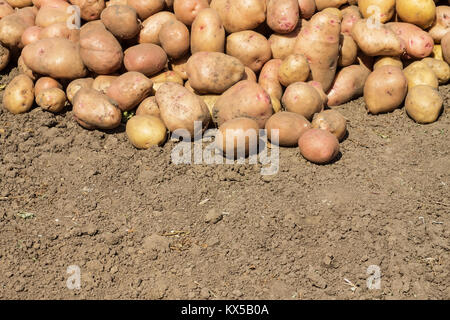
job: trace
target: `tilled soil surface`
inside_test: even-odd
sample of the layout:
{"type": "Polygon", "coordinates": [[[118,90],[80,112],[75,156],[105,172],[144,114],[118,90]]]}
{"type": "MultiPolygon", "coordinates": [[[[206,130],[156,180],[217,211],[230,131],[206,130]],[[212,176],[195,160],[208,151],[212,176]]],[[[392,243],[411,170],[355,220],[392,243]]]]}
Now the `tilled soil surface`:
{"type": "MultiPolygon", "coordinates": [[[[331,165],[319,166],[304,161],[297,148],[280,150],[280,171],[274,176],[261,176],[261,164],[176,165],[171,162],[171,153],[176,144],[169,141],[164,147],[143,151],[136,150],[128,141],[123,127],[113,132],[87,131],[75,123],[70,110],[57,116],[35,108],[29,113],[15,116],[0,108],[0,299],[105,299],[439,299],[450,299],[449,251],[450,247],[450,189],[450,123],[449,108],[450,86],[440,88],[445,100],[445,110],[437,123],[420,126],[408,118],[403,109],[377,116],[367,115],[362,98],[337,108],[349,119],[349,136],[341,145],[341,158],[331,165]],[[76,283],[77,269],[81,275],[80,289],[73,288],[76,283]]],[[[3,77],[0,83],[5,84],[16,71],[3,77]]]]}

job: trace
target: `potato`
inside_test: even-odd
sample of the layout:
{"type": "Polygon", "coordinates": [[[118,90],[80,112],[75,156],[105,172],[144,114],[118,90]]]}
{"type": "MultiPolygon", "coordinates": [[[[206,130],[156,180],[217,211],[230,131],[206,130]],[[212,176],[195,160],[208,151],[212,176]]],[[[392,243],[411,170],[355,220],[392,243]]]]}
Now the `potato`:
{"type": "Polygon", "coordinates": [[[437,7],[436,8],[436,18],[431,29],[429,30],[429,34],[433,39],[435,43],[440,43],[442,38],[447,33],[450,31],[450,6],[439,6],[437,7]]]}
{"type": "Polygon", "coordinates": [[[267,0],[267,23],[270,28],[275,32],[284,34],[289,33],[293,31],[297,25],[299,21],[299,5],[298,0],[267,0]]]}
{"type": "Polygon", "coordinates": [[[272,142],[272,134],[275,134],[276,130],[278,130],[278,137],[279,141],[277,145],[285,147],[292,147],[298,145],[298,141],[301,135],[307,130],[311,128],[311,124],[306,118],[299,114],[291,112],[284,111],[276,113],[269,118],[266,123],[265,128],[267,132],[268,139],[272,142]]]}
{"type": "Polygon", "coordinates": [[[375,15],[375,19],[379,19],[378,21],[382,23],[388,22],[394,15],[395,10],[395,6],[396,0],[358,0],[358,5],[361,12],[364,18],[367,19],[370,17],[375,15]]]}
{"type": "Polygon", "coordinates": [[[169,131],[173,132],[179,129],[183,129],[188,131],[180,135],[187,139],[188,137],[193,138],[202,132],[195,131],[198,130],[204,131],[208,127],[210,120],[210,113],[205,103],[197,96],[189,91],[180,84],[172,82],[166,82],[157,90],[155,97],[160,110],[161,117],[169,131]],[[200,122],[200,127],[195,126],[196,121],[200,122]]]}
{"type": "Polygon", "coordinates": [[[102,93],[90,88],[81,88],[76,94],[73,99],[73,112],[75,118],[79,124],[87,129],[113,129],[119,126],[121,122],[122,114],[115,101],[102,93]]]}
{"type": "Polygon", "coordinates": [[[436,16],[436,6],[434,0],[396,0],[396,11],[398,16],[402,21],[414,24],[424,29],[430,27],[434,21],[436,16]]]}
{"type": "Polygon", "coordinates": [[[163,10],[165,5],[165,1],[163,0],[129,0],[125,2],[129,6],[135,9],[139,18],[139,19],[144,20],[153,15],[163,10]]]}
{"type": "Polygon", "coordinates": [[[352,30],[352,36],[360,49],[368,56],[400,56],[405,52],[406,48],[404,43],[391,29],[384,25],[380,25],[380,28],[369,27],[370,24],[365,20],[358,20],[355,24],[352,30]]]}
{"type": "Polygon", "coordinates": [[[137,115],[129,119],[126,125],[126,132],[127,136],[130,141],[136,148],[141,149],[147,149],[153,146],[158,146],[163,144],[166,140],[167,134],[167,130],[163,122],[160,118],[154,116],[148,115],[137,115]]]}
{"type": "Polygon", "coordinates": [[[164,69],[167,63],[167,55],[164,50],[160,47],[156,45],[149,43],[144,43],[133,46],[124,51],[124,62],[125,68],[129,71],[137,71],[142,73],[147,76],[153,75],[159,72],[164,69]]]}
{"type": "Polygon", "coordinates": [[[187,62],[190,57],[189,53],[181,58],[175,60],[169,61],[170,69],[178,74],[183,80],[187,80],[188,79],[187,70],[186,72],[187,62]]]}
{"type": "Polygon", "coordinates": [[[102,12],[105,8],[105,1],[103,0],[69,0],[73,5],[77,5],[80,9],[80,15],[83,20],[90,21],[99,19],[102,12]]]}
{"type": "Polygon", "coordinates": [[[437,89],[439,85],[438,79],[436,75],[430,67],[425,63],[421,61],[417,61],[412,63],[407,67],[403,71],[404,74],[408,81],[408,90],[417,85],[428,85],[437,89]]]}
{"type": "Polygon", "coordinates": [[[342,34],[341,33],[340,41],[341,45],[340,48],[340,52],[338,62],[338,66],[342,67],[346,67],[352,65],[356,60],[357,55],[358,51],[358,47],[352,37],[348,35],[342,34]]]}
{"type": "Polygon", "coordinates": [[[400,67],[398,68],[403,69],[403,65],[402,60],[398,57],[397,57],[382,56],[377,58],[375,63],[373,67],[375,69],[374,70],[382,66],[388,65],[400,67]]]}
{"type": "Polygon", "coordinates": [[[153,91],[156,92],[163,83],[168,82],[174,82],[183,85],[183,80],[176,72],[172,71],[165,71],[149,79],[152,80],[153,84],[153,91]]]}
{"type": "Polygon", "coordinates": [[[339,142],[335,135],[326,130],[313,128],[308,130],[300,136],[298,143],[300,151],[303,157],[307,160],[314,163],[319,164],[327,164],[331,162],[338,156],[339,152],[339,142]]]}
{"type": "Polygon", "coordinates": [[[86,76],[87,72],[80,54],[78,44],[66,39],[60,38],[50,38],[37,41],[26,46],[22,52],[23,61],[32,71],[43,75],[47,75],[53,78],[70,79],[80,78],[86,76]]]}
{"type": "Polygon", "coordinates": [[[281,101],[275,97],[269,94],[271,102],[273,111],[275,113],[280,112],[282,109],[281,101]]]}
{"type": "Polygon", "coordinates": [[[36,95],[36,102],[38,106],[47,111],[55,113],[61,112],[64,108],[66,100],[66,96],[63,90],[59,88],[54,87],[42,90],[36,95]]]}
{"type": "Polygon", "coordinates": [[[309,64],[308,64],[307,60],[304,55],[300,54],[293,54],[284,59],[279,68],[278,79],[281,84],[286,87],[293,83],[298,82],[302,82],[306,81],[309,76],[310,72],[309,64]]]}
{"type": "Polygon", "coordinates": [[[426,124],[431,123],[436,121],[442,111],[443,101],[437,90],[432,87],[424,85],[419,85],[414,87],[409,91],[405,101],[405,109],[408,115],[415,121],[422,124],[426,124]]]}
{"type": "Polygon", "coordinates": [[[132,7],[128,6],[120,5],[113,5],[115,6],[110,6],[101,12],[101,21],[110,32],[119,39],[131,39],[135,37],[140,31],[140,24],[138,20],[136,11],[132,7]]]}
{"type": "Polygon", "coordinates": [[[338,140],[341,141],[345,138],[347,131],[347,121],[341,113],[335,110],[325,110],[321,112],[316,114],[315,114],[311,123],[311,127],[328,131],[334,135],[335,135],[338,140]]]}
{"type": "Polygon", "coordinates": [[[92,85],[91,87],[94,89],[103,93],[106,94],[108,89],[111,85],[111,83],[119,76],[111,75],[99,75],[93,80],[92,85]]]}
{"type": "Polygon", "coordinates": [[[418,58],[423,58],[429,56],[431,53],[433,48],[434,42],[429,34],[413,24],[397,22],[387,23],[386,26],[395,32],[399,39],[401,39],[405,44],[407,54],[411,57],[418,58]]]}
{"type": "Polygon", "coordinates": [[[266,20],[266,0],[248,0],[244,1],[240,0],[211,0],[210,6],[217,11],[223,23],[225,29],[228,33],[232,33],[241,31],[254,29],[266,20]]]}
{"type": "Polygon", "coordinates": [[[203,51],[214,52],[224,52],[225,44],[225,32],[219,14],[213,9],[207,8],[201,10],[193,22],[191,28],[191,52],[192,54],[203,51]]]}
{"type": "Polygon", "coordinates": [[[245,117],[253,119],[257,122],[260,128],[264,128],[266,122],[273,113],[270,96],[260,85],[252,81],[247,80],[243,80],[233,86],[222,94],[214,105],[213,113],[213,117],[216,123],[220,125],[229,120],[236,118],[245,117]]]}
{"type": "Polygon", "coordinates": [[[301,16],[301,17],[305,19],[309,19],[312,17],[316,10],[316,7],[315,0],[298,0],[301,16]]]}
{"type": "Polygon", "coordinates": [[[341,105],[353,99],[362,95],[364,89],[364,85],[370,73],[368,69],[362,66],[358,65],[353,65],[346,67],[342,68],[338,73],[332,86],[328,94],[328,106],[336,106],[341,105]]]}
{"type": "Polygon", "coordinates": [[[52,4],[44,5],[40,8],[36,15],[35,20],[35,24],[40,27],[44,28],[55,23],[66,23],[73,20],[73,12],[70,12],[70,8],[68,11],[70,4],[64,1],[56,2],[56,5],[52,4]]]}
{"type": "Polygon", "coordinates": [[[34,85],[32,80],[27,76],[22,74],[13,78],[10,83],[6,87],[3,96],[3,104],[4,108],[14,114],[24,113],[30,110],[33,104],[34,98],[34,85]]]}
{"type": "Polygon", "coordinates": [[[256,82],[257,82],[257,77],[254,71],[247,67],[245,67],[244,70],[244,75],[242,79],[240,80],[250,80],[256,82]]]}
{"type": "Polygon", "coordinates": [[[41,30],[39,33],[39,39],[52,38],[64,38],[70,40],[74,42],[78,42],[80,37],[80,30],[78,29],[72,29],[67,26],[67,23],[63,23],[59,22],[61,23],[55,23],[44,28],[41,28],[41,30]]]}
{"type": "Polygon", "coordinates": [[[12,7],[17,8],[21,8],[33,5],[31,0],[7,0],[7,1],[12,7]]]}
{"type": "Polygon", "coordinates": [[[388,65],[378,68],[370,74],[366,81],[364,88],[364,98],[368,111],[373,114],[377,114],[385,112],[391,112],[400,106],[404,100],[408,89],[408,81],[400,68],[388,65]]]}
{"type": "Polygon", "coordinates": [[[136,110],[136,115],[149,115],[154,116],[160,118],[160,112],[159,107],[156,101],[156,97],[154,95],[143,100],[140,104],[136,110]]]}
{"type": "Polygon", "coordinates": [[[347,2],[347,0],[315,0],[317,9],[319,11],[321,11],[327,8],[339,8],[339,7],[347,2]]]}
{"type": "Polygon", "coordinates": [[[249,156],[257,153],[258,145],[259,127],[257,122],[249,118],[242,117],[231,119],[225,122],[220,126],[215,138],[215,146],[228,158],[240,158],[249,156]]]}
{"type": "Polygon", "coordinates": [[[421,61],[427,64],[427,66],[431,68],[437,77],[438,79],[439,84],[446,84],[450,79],[450,66],[445,62],[444,61],[432,58],[425,58],[421,61]]]}
{"type": "Polygon", "coordinates": [[[326,93],[324,91],[322,86],[320,82],[315,81],[311,80],[313,81],[309,81],[306,83],[312,86],[312,87],[316,89],[320,96],[322,101],[322,109],[324,108],[328,101],[328,97],[326,93]]]}
{"type": "Polygon", "coordinates": [[[311,69],[312,79],[321,83],[325,91],[329,89],[335,76],[339,54],[340,22],[336,16],[319,12],[313,16],[309,22],[302,28],[298,37],[294,52],[305,55],[311,69]]]}
{"type": "Polygon", "coordinates": [[[30,21],[25,17],[21,16],[16,12],[6,16],[0,20],[0,40],[1,44],[9,48],[23,47],[21,40],[22,35],[28,27],[34,26],[34,22],[30,21]]]}
{"type": "Polygon", "coordinates": [[[283,93],[283,89],[280,83],[279,77],[279,73],[280,67],[283,61],[279,59],[271,59],[265,64],[260,73],[258,82],[261,87],[271,96],[277,99],[281,99],[283,93]]]}
{"type": "Polygon", "coordinates": [[[269,38],[269,42],[271,49],[272,55],[274,59],[285,59],[286,57],[294,52],[295,44],[296,46],[297,37],[301,29],[299,26],[295,30],[290,33],[286,34],[281,34],[273,33],[269,38]]]}
{"type": "Polygon", "coordinates": [[[120,44],[112,33],[101,27],[94,27],[84,30],[82,29],[80,33],[80,54],[83,61],[87,68],[98,74],[110,74],[116,71],[121,67],[124,55],[120,44]]]}
{"type": "Polygon", "coordinates": [[[14,9],[11,6],[7,1],[2,0],[1,2],[0,0],[0,20],[8,15],[9,15],[14,13],[14,9]]]}
{"type": "Polygon", "coordinates": [[[305,117],[306,119],[311,120],[314,114],[323,110],[323,101],[319,93],[315,88],[308,84],[303,82],[298,82],[294,83],[287,87],[285,91],[281,101],[286,111],[294,112],[299,114],[305,117]]]}
{"type": "Polygon", "coordinates": [[[430,57],[440,60],[444,61],[442,49],[442,47],[439,43],[439,45],[434,44],[433,49],[431,56],[430,54],[430,57]]]}
{"type": "Polygon", "coordinates": [[[22,55],[20,55],[17,62],[19,73],[22,74],[26,75],[31,79],[34,81],[40,77],[41,75],[38,74],[34,72],[24,63],[22,55]]]}
{"type": "Polygon", "coordinates": [[[130,71],[121,75],[112,81],[106,93],[107,96],[113,99],[118,103],[118,107],[123,111],[127,111],[131,110],[141,103],[151,93],[153,82],[143,74],[138,72],[130,71]]]}
{"type": "Polygon", "coordinates": [[[40,39],[39,35],[42,29],[41,27],[35,26],[31,26],[27,28],[26,28],[22,34],[21,37],[21,42],[23,46],[27,46],[26,45],[37,41],[40,39]]]}
{"type": "Polygon", "coordinates": [[[177,19],[174,14],[166,11],[162,11],[148,17],[142,24],[142,28],[139,34],[138,41],[140,43],[152,43],[158,45],[160,44],[159,35],[162,25],[169,21],[173,21],[177,19]]]}
{"type": "Polygon", "coordinates": [[[80,89],[84,88],[88,88],[88,89],[92,88],[94,82],[94,78],[79,78],[81,79],[77,79],[70,82],[66,89],[66,94],[67,98],[72,105],[73,103],[73,99],[76,94],[80,89]]]}
{"type": "Polygon", "coordinates": [[[10,60],[10,50],[0,45],[0,71],[2,71],[8,64],[10,60]]]}
{"type": "Polygon", "coordinates": [[[226,53],[237,58],[246,66],[256,72],[260,71],[263,66],[271,57],[271,49],[268,40],[262,35],[254,31],[242,31],[231,34],[227,37],[226,48],[226,53]]]}
{"type": "Polygon", "coordinates": [[[345,35],[352,36],[352,31],[354,24],[358,21],[362,19],[361,12],[360,12],[358,7],[356,6],[350,6],[341,10],[342,16],[341,29],[341,33],[345,35]]]}
{"type": "Polygon", "coordinates": [[[190,38],[189,31],[186,26],[181,21],[167,21],[161,28],[159,35],[159,39],[162,47],[169,57],[176,59],[183,57],[189,51],[190,45],[190,38]]]}
{"type": "Polygon", "coordinates": [[[47,89],[56,88],[62,89],[62,85],[57,81],[54,79],[50,77],[41,77],[35,82],[34,91],[36,96],[38,96],[40,92],[47,89]]]}
{"type": "Polygon", "coordinates": [[[445,61],[449,64],[450,64],[450,32],[446,32],[448,33],[441,39],[441,44],[442,54],[445,61]]]}
{"type": "Polygon", "coordinates": [[[186,69],[191,86],[200,93],[215,93],[219,94],[224,92],[241,79],[244,74],[244,65],[236,58],[217,52],[199,52],[192,55],[187,62],[186,69]]]}
{"type": "Polygon", "coordinates": [[[207,0],[174,0],[173,7],[176,18],[184,24],[190,26],[193,22],[198,14],[202,9],[209,8],[209,4],[207,0]]]}

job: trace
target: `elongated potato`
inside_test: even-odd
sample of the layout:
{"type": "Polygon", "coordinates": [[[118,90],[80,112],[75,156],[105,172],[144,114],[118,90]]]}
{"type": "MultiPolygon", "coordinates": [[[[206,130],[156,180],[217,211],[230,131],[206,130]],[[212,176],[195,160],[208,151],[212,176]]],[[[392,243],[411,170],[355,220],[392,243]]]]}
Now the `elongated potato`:
{"type": "Polygon", "coordinates": [[[166,65],[168,60],[167,55],[164,50],[160,47],[156,45],[150,43],[146,43],[130,47],[124,53],[124,62],[125,68],[129,71],[137,71],[142,73],[147,76],[153,75],[163,70],[166,65]]]}
{"type": "Polygon", "coordinates": [[[267,135],[269,140],[273,143],[272,139],[272,135],[276,134],[276,130],[278,130],[278,138],[279,140],[278,145],[285,147],[293,147],[298,145],[298,141],[301,135],[307,130],[311,128],[311,124],[306,118],[299,114],[291,112],[284,111],[273,114],[267,121],[265,127],[267,131],[267,135]]]}
{"type": "Polygon", "coordinates": [[[176,20],[166,22],[161,28],[159,35],[159,39],[162,47],[169,57],[176,59],[183,57],[189,50],[190,44],[190,38],[189,31],[186,26],[181,22],[176,20]]]}
{"type": "Polygon", "coordinates": [[[310,74],[310,68],[307,60],[304,55],[300,54],[292,54],[285,58],[281,64],[279,68],[278,78],[281,84],[286,87],[293,83],[298,82],[303,82],[307,80],[310,74]]]}
{"type": "Polygon", "coordinates": [[[438,88],[439,84],[438,79],[436,75],[433,71],[425,62],[421,61],[417,61],[412,63],[407,67],[403,71],[404,74],[408,81],[408,90],[418,85],[426,85],[430,86],[434,88],[438,88]]]}
{"type": "Polygon", "coordinates": [[[225,31],[222,24],[221,18],[215,10],[210,8],[207,8],[200,11],[191,26],[191,52],[192,54],[203,51],[214,52],[224,52],[225,44],[225,31]]]}
{"type": "Polygon", "coordinates": [[[275,98],[279,100],[281,99],[283,93],[283,89],[280,83],[279,77],[279,73],[280,67],[283,61],[279,59],[271,59],[265,64],[260,73],[258,83],[270,96],[275,98]]]}
{"type": "Polygon", "coordinates": [[[394,31],[398,38],[402,40],[405,44],[406,52],[410,57],[419,58],[423,58],[428,56],[432,53],[434,42],[431,36],[420,28],[412,24],[406,23],[396,22],[392,22],[385,25],[394,31]]]}
{"type": "Polygon", "coordinates": [[[113,80],[107,91],[107,96],[113,99],[118,103],[118,107],[123,111],[128,111],[134,108],[142,102],[151,93],[153,82],[143,74],[139,72],[130,71],[125,73],[113,80]]]}
{"type": "Polygon", "coordinates": [[[173,5],[174,12],[177,19],[187,26],[191,25],[201,10],[209,7],[209,2],[206,0],[174,0],[173,5]]]}
{"type": "Polygon", "coordinates": [[[93,78],[79,78],[81,79],[77,79],[70,82],[66,89],[66,94],[67,98],[72,105],[73,103],[73,99],[76,94],[80,89],[85,88],[92,88],[92,87],[94,80],[93,78]]]}
{"type": "Polygon", "coordinates": [[[4,108],[14,114],[24,113],[30,110],[32,106],[34,99],[34,85],[32,80],[27,76],[22,74],[13,78],[10,83],[6,86],[5,91],[3,97],[3,104],[4,108]]]}
{"type": "Polygon", "coordinates": [[[228,33],[232,33],[241,31],[254,29],[266,20],[266,0],[211,0],[210,6],[217,11],[221,18],[225,29],[228,33]]]}
{"type": "Polygon", "coordinates": [[[314,114],[322,111],[323,107],[323,101],[319,93],[315,88],[308,84],[303,82],[298,82],[290,85],[285,91],[282,98],[282,103],[286,111],[294,112],[299,114],[305,117],[306,119],[311,120],[314,114]]]}
{"type": "Polygon", "coordinates": [[[142,24],[142,28],[139,34],[138,39],[139,43],[152,43],[158,45],[160,44],[159,35],[161,29],[163,25],[167,22],[177,20],[174,14],[170,12],[166,11],[162,11],[148,17],[142,24]]]}
{"type": "Polygon", "coordinates": [[[362,66],[358,65],[351,65],[340,70],[337,75],[333,84],[328,94],[328,106],[336,106],[341,105],[349,101],[354,98],[361,96],[363,93],[365,83],[370,73],[368,69],[362,66]]]}
{"type": "Polygon", "coordinates": [[[441,112],[443,104],[443,100],[439,93],[436,89],[429,86],[419,85],[414,87],[409,91],[405,101],[405,109],[408,115],[414,120],[419,123],[424,124],[435,122],[439,116],[441,112]]]}
{"type": "Polygon", "coordinates": [[[127,0],[126,3],[129,6],[135,9],[139,17],[139,19],[144,20],[153,15],[163,10],[165,5],[165,1],[163,0],[127,0]]]}
{"type": "Polygon", "coordinates": [[[191,56],[187,62],[186,69],[191,86],[200,93],[215,93],[219,94],[225,91],[240,80],[244,74],[244,65],[236,58],[217,52],[198,52],[191,56]]]}
{"type": "Polygon", "coordinates": [[[300,12],[299,11],[299,5],[298,0],[267,0],[267,23],[270,28],[275,32],[284,34],[292,32],[298,24],[300,12]]]}

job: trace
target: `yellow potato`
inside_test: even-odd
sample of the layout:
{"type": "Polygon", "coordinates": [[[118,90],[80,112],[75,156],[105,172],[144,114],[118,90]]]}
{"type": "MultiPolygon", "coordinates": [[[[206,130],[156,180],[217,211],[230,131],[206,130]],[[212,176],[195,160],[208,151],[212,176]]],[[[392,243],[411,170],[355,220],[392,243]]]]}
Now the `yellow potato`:
{"type": "Polygon", "coordinates": [[[395,12],[395,8],[396,0],[358,0],[358,5],[361,12],[364,18],[374,17],[374,19],[379,19],[378,21],[382,23],[388,22],[393,16],[395,12]]]}
{"type": "Polygon", "coordinates": [[[28,76],[21,74],[12,79],[12,80],[7,86],[4,93],[3,98],[3,106],[9,111],[14,114],[24,113],[30,110],[32,106],[34,99],[34,85],[32,80],[28,76]]]}
{"type": "Polygon", "coordinates": [[[129,119],[126,125],[126,134],[130,141],[136,148],[141,149],[147,149],[153,146],[157,146],[161,145],[165,142],[167,135],[167,130],[163,122],[160,118],[154,116],[148,115],[137,115],[129,119]]]}
{"type": "Polygon", "coordinates": [[[436,6],[434,0],[396,0],[396,11],[398,16],[402,21],[414,24],[424,29],[430,27],[434,21],[436,17],[436,6]]]}
{"type": "Polygon", "coordinates": [[[283,86],[287,87],[291,84],[297,82],[303,82],[307,80],[310,74],[310,70],[308,62],[306,58],[303,54],[292,54],[285,58],[281,64],[279,68],[278,78],[280,82],[283,86]]]}
{"type": "Polygon", "coordinates": [[[437,89],[439,85],[438,79],[436,75],[430,67],[425,63],[421,61],[417,61],[412,63],[407,67],[403,70],[404,74],[408,81],[408,90],[418,85],[428,85],[437,89]]]}
{"type": "Polygon", "coordinates": [[[429,66],[433,71],[437,77],[439,82],[439,84],[446,84],[450,79],[450,66],[444,61],[432,58],[425,58],[421,60],[429,66]]]}
{"type": "Polygon", "coordinates": [[[408,115],[414,120],[419,123],[425,124],[433,122],[437,120],[442,109],[443,103],[443,99],[439,94],[437,90],[429,86],[419,85],[412,88],[409,92],[406,98],[405,105],[405,109],[408,115]]]}
{"type": "Polygon", "coordinates": [[[403,65],[402,60],[398,57],[392,57],[386,56],[384,57],[378,57],[373,67],[374,69],[374,70],[382,66],[388,65],[395,66],[399,67],[399,68],[403,69],[403,65]]]}

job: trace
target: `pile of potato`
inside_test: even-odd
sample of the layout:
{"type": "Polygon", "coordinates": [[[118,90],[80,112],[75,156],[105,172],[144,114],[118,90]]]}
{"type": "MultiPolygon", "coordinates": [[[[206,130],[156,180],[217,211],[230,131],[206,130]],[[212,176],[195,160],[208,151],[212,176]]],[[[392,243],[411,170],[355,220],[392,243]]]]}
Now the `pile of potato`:
{"type": "MultiPolygon", "coordinates": [[[[416,122],[425,124],[436,121],[442,111],[443,100],[436,89],[450,80],[450,9],[448,1],[416,0],[109,0],[0,0],[0,69],[16,61],[21,74],[13,79],[4,91],[3,107],[15,114],[26,112],[36,103],[42,109],[55,113],[62,112],[71,104],[75,120],[84,128],[106,130],[116,128],[127,119],[126,131],[131,143],[138,148],[147,148],[165,143],[169,132],[181,129],[193,136],[199,128],[193,123],[199,120],[201,130],[216,125],[221,133],[232,131],[238,135],[250,130],[267,129],[269,140],[277,129],[280,146],[299,147],[302,155],[311,162],[323,164],[333,161],[339,153],[339,143],[346,136],[346,119],[333,108],[363,95],[369,112],[375,114],[389,112],[404,105],[407,113],[416,122]],[[77,25],[76,7],[80,10],[81,24],[77,25]]],[[[232,145],[223,140],[223,151],[232,145]]]]}

